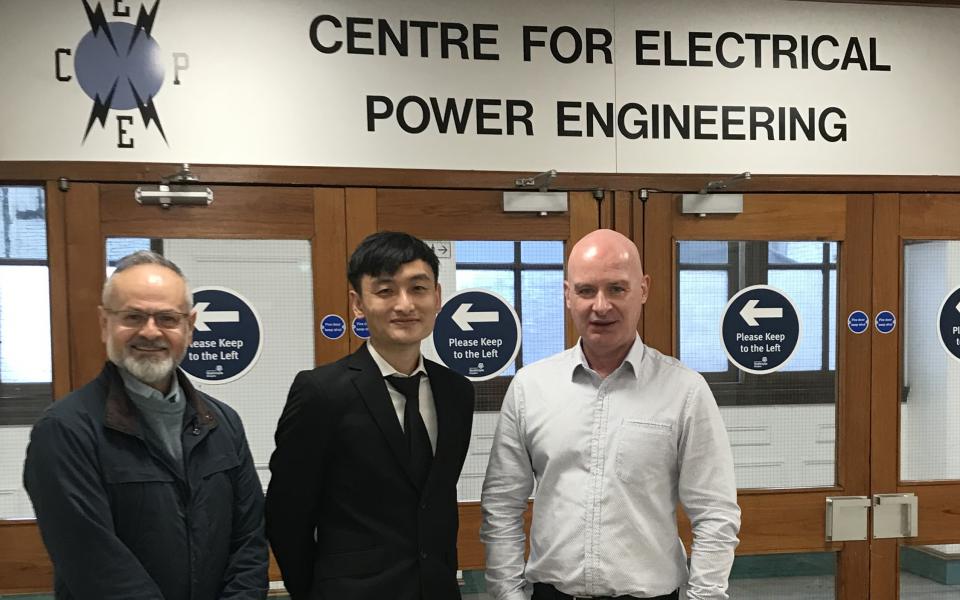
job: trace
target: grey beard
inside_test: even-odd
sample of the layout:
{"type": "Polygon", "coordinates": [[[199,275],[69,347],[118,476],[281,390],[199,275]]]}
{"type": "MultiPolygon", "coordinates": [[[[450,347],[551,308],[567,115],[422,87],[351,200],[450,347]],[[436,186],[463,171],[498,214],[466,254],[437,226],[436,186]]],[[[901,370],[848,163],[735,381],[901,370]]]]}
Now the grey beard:
{"type": "Polygon", "coordinates": [[[116,348],[112,341],[108,341],[106,350],[110,361],[125,369],[137,379],[149,385],[161,383],[169,379],[176,367],[183,359],[185,352],[175,360],[171,356],[157,361],[148,358],[138,359],[126,352],[124,348],[116,348]]]}

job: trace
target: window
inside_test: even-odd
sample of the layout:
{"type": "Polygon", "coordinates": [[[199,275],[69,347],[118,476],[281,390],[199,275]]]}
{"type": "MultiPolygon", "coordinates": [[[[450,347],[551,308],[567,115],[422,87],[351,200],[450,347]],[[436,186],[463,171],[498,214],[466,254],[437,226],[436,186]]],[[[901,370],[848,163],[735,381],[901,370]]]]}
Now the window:
{"type": "Polygon", "coordinates": [[[564,350],[563,241],[458,241],[453,245],[456,264],[456,290],[481,288],[497,293],[515,308],[521,323],[521,349],[514,364],[506,369],[500,376],[484,382],[476,382],[478,411],[499,411],[505,391],[517,369],[564,350]]]}
{"type": "Polygon", "coordinates": [[[32,424],[52,399],[52,364],[45,198],[41,187],[0,187],[0,425],[15,425],[32,424]]]}
{"type": "Polygon", "coordinates": [[[678,329],[681,361],[702,373],[709,383],[720,405],[833,403],[836,395],[836,329],[838,244],[833,242],[759,241],[678,241],[677,261],[679,294],[678,329]],[[740,289],[762,283],[780,289],[793,301],[802,320],[801,336],[796,353],[783,369],[773,374],[758,376],[737,370],[726,358],[719,333],[722,314],[728,300],[740,289]]]}

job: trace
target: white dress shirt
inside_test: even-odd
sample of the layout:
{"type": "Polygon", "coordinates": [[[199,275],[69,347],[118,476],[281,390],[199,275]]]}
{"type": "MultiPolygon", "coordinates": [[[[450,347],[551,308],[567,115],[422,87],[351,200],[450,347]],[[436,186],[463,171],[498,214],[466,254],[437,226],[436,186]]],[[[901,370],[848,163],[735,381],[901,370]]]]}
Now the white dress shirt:
{"type": "MultiPolygon", "coordinates": [[[[419,357],[418,365],[410,375],[400,373],[389,364],[376,350],[373,345],[368,342],[367,347],[370,354],[384,377],[394,375],[403,378],[409,377],[417,373],[422,373],[419,383],[419,409],[427,431],[434,454],[436,453],[437,425],[437,420],[435,404],[427,372],[424,365],[423,356],[419,357]]],[[[406,406],[406,399],[402,393],[385,380],[386,387],[389,393],[402,430],[404,425],[404,413],[406,406]]]]}
{"type": "Polygon", "coordinates": [[[505,396],[483,486],[481,538],[485,545],[487,589],[496,600],[520,600],[529,597],[532,582],[551,584],[564,593],[577,596],[655,596],[668,594],[686,584],[688,600],[725,599],[740,523],[731,451],[723,422],[709,386],[697,372],[643,344],[638,336],[623,363],[605,379],[590,369],[579,345],[519,370],[505,396]],[[684,549],[677,532],[676,507],[679,500],[692,522],[694,536],[689,573],[684,549]],[[537,491],[534,502],[529,561],[524,565],[523,513],[536,481],[537,491]]]}

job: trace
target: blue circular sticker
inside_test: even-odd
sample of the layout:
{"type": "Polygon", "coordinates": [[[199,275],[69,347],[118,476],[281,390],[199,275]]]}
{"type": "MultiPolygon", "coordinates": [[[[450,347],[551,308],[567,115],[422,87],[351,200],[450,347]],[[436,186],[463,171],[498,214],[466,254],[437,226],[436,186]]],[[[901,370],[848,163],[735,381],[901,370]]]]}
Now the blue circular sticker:
{"type": "Polygon", "coordinates": [[[461,290],[448,299],[437,316],[433,334],[433,340],[438,356],[446,366],[473,381],[481,381],[493,378],[513,363],[519,350],[521,337],[520,321],[512,306],[496,293],[479,289],[461,290]]]}
{"type": "Polygon", "coordinates": [[[956,359],[960,360],[960,288],[956,288],[945,296],[938,313],[938,326],[940,342],[946,351],[956,359]]]}
{"type": "Polygon", "coordinates": [[[346,324],[344,319],[340,316],[336,314],[327,314],[321,321],[321,332],[324,337],[331,340],[334,340],[338,339],[344,335],[346,330],[346,324]]]}
{"type": "Polygon", "coordinates": [[[367,320],[363,317],[355,317],[352,322],[352,330],[355,336],[364,340],[368,340],[370,336],[367,320]]]}
{"type": "Polygon", "coordinates": [[[890,311],[879,311],[875,318],[875,326],[878,332],[885,334],[891,333],[896,328],[896,316],[890,311]]]}
{"type": "Polygon", "coordinates": [[[855,334],[863,334],[869,327],[869,315],[863,311],[857,310],[851,312],[847,320],[847,324],[850,331],[855,334]]]}
{"type": "Polygon", "coordinates": [[[723,343],[728,359],[742,371],[759,375],[772,373],[784,367],[795,353],[800,337],[801,325],[799,315],[791,300],[780,290],[764,285],[757,285],[743,289],[731,298],[724,311],[721,322],[721,332],[723,343]]]}
{"type": "Polygon", "coordinates": [[[261,352],[263,339],[261,321],[252,304],[234,290],[215,286],[194,288],[193,294],[196,317],[192,341],[180,366],[191,378],[205,383],[220,384],[234,381],[245,375],[255,364],[261,352]]]}

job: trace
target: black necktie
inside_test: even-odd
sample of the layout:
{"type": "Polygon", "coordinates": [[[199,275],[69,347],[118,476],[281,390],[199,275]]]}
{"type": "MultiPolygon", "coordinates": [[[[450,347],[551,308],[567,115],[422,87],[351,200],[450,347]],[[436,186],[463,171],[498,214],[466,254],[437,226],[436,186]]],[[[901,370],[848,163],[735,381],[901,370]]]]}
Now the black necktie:
{"type": "Polygon", "coordinates": [[[422,488],[426,481],[430,468],[433,456],[432,448],[426,427],[419,409],[419,385],[421,373],[417,373],[410,377],[388,376],[386,378],[394,388],[401,392],[406,400],[406,406],[404,412],[404,430],[409,449],[411,470],[416,484],[422,488]]]}

